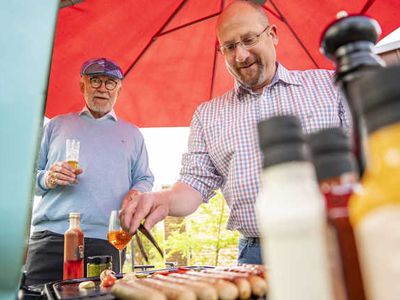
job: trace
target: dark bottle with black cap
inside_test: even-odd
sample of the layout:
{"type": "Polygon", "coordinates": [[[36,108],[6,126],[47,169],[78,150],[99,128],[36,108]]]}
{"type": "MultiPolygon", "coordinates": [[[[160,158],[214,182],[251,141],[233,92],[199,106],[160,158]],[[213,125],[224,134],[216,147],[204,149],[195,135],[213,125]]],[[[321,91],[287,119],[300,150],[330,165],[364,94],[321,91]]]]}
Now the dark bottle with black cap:
{"type": "Polygon", "coordinates": [[[364,300],[365,298],[363,283],[359,264],[358,253],[355,241],[352,227],[349,220],[348,209],[348,201],[358,181],[358,176],[355,159],[351,149],[351,143],[341,127],[323,129],[307,137],[311,148],[314,163],[321,192],[325,196],[327,212],[328,226],[328,243],[330,258],[330,263],[335,299],[364,300]]]}
{"type": "Polygon", "coordinates": [[[270,282],[271,291],[268,298],[283,300],[332,300],[332,291],[328,265],[328,259],[326,237],[326,222],[324,204],[324,200],[320,192],[316,179],[314,166],[311,162],[310,150],[305,141],[299,121],[295,116],[278,116],[258,123],[258,131],[261,150],[264,156],[261,178],[261,188],[257,202],[257,209],[262,245],[262,253],[270,272],[270,282]]]}
{"type": "Polygon", "coordinates": [[[368,163],[364,174],[361,179],[361,187],[354,192],[350,199],[349,206],[350,219],[353,227],[359,253],[361,267],[367,299],[372,300],[395,300],[400,299],[400,66],[378,70],[373,73],[367,74],[360,81],[359,92],[363,102],[362,107],[368,133],[367,145],[368,163]]]}
{"type": "Polygon", "coordinates": [[[321,40],[321,52],[335,63],[336,67],[335,81],[340,88],[348,103],[350,108],[353,121],[354,139],[354,150],[358,164],[359,172],[361,175],[365,167],[365,153],[364,148],[365,138],[364,123],[360,108],[363,100],[358,93],[358,82],[366,73],[371,72],[384,66],[384,61],[373,52],[374,46],[381,32],[381,29],[377,21],[366,16],[358,15],[352,15],[340,18],[328,26],[323,32],[321,40]]]}

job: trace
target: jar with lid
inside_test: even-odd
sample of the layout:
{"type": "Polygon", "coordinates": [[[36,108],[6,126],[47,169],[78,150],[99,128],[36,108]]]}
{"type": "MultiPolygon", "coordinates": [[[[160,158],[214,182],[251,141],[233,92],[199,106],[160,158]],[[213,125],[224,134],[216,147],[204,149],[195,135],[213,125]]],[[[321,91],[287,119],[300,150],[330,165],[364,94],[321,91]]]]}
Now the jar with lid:
{"type": "Polygon", "coordinates": [[[95,277],[100,276],[101,272],[107,269],[112,271],[112,257],[110,256],[92,256],[87,258],[87,277],[95,277]]]}

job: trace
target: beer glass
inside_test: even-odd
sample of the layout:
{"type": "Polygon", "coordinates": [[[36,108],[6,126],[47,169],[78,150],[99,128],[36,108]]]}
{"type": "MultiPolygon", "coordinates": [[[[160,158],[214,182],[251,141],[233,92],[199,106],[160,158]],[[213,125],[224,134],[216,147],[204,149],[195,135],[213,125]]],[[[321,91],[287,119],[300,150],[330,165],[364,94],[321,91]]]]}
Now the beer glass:
{"type": "Polygon", "coordinates": [[[76,170],[78,169],[79,154],[80,146],[80,141],[76,139],[67,139],[66,142],[66,160],[69,165],[76,170]]]}

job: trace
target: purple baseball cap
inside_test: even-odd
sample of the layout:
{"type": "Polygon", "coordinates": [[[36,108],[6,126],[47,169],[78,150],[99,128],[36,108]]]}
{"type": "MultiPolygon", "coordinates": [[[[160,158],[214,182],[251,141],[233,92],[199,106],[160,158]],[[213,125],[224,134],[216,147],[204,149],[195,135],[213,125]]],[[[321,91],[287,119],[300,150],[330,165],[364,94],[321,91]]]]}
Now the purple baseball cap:
{"type": "Polygon", "coordinates": [[[122,80],[124,78],[123,73],[120,67],[115,63],[108,59],[104,58],[94,58],[96,59],[91,59],[84,62],[81,68],[80,74],[81,76],[86,75],[102,75],[111,77],[122,80]]]}

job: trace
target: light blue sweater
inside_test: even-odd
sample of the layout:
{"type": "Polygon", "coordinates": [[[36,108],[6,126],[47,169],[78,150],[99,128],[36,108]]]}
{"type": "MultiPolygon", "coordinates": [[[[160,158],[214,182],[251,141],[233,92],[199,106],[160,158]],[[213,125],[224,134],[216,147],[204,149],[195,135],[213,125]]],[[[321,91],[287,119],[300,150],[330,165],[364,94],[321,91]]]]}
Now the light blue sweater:
{"type": "Polygon", "coordinates": [[[62,234],[68,229],[68,216],[70,212],[79,212],[81,216],[81,227],[84,231],[85,237],[107,239],[108,221],[111,210],[119,210],[124,197],[131,188],[143,192],[152,190],[154,178],[149,168],[147,152],[143,137],[138,128],[126,122],[116,119],[112,113],[100,119],[94,119],[88,111],[55,117],[45,126],[41,143],[36,181],[36,195],[42,196],[34,210],[32,218],[33,231],[48,230],[62,234]],[[71,138],[80,140],[79,166],[84,172],[78,176],[78,183],[67,186],[59,186],[48,190],[44,182],[45,172],[57,161],[65,161],[65,146],[66,140],[71,138]]]}

